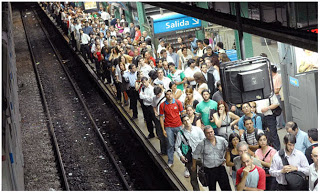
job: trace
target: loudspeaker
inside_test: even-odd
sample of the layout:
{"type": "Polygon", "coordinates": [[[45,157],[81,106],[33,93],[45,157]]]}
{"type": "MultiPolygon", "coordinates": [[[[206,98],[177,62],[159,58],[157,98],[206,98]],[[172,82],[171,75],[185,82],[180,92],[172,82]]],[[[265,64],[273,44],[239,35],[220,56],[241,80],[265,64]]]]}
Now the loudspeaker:
{"type": "Polygon", "coordinates": [[[259,56],[257,57],[249,58],[245,60],[241,60],[230,62],[222,63],[220,66],[220,73],[222,89],[223,93],[223,97],[225,101],[233,104],[241,104],[247,102],[264,99],[270,98],[273,93],[273,86],[271,72],[270,68],[271,64],[269,60],[264,57],[259,56]]]}

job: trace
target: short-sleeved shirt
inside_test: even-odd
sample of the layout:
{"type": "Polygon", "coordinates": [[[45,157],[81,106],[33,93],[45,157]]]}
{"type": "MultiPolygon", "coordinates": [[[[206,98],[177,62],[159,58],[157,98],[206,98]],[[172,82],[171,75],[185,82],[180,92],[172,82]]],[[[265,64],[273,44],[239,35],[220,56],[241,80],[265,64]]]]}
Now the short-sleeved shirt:
{"type": "MultiPolygon", "coordinates": [[[[174,74],[170,73],[169,72],[168,79],[169,77],[172,81],[181,82],[185,77],[185,76],[184,72],[180,70],[176,70],[176,72],[174,74]]],[[[177,88],[183,91],[184,89],[184,85],[182,84],[178,85],[177,84],[177,88]]]]}
{"type": "MultiPolygon", "coordinates": [[[[257,166],[255,166],[249,173],[246,179],[246,181],[245,186],[248,187],[253,188],[257,188],[263,190],[265,190],[266,186],[266,178],[265,171],[261,168],[257,166]]],[[[241,181],[242,176],[243,178],[243,169],[246,167],[242,167],[237,171],[236,178],[236,185],[238,185],[241,181]]]]}
{"type": "Polygon", "coordinates": [[[217,136],[215,136],[216,141],[216,145],[214,147],[211,142],[206,138],[197,145],[196,149],[193,153],[193,159],[201,159],[202,164],[203,162],[204,167],[211,168],[217,167],[224,163],[225,159],[225,154],[228,144],[227,139],[226,141],[223,137],[217,136]]]}
{"type": "Polygon", "coordinates": [[[273,157],[277,152],[273,147],[269,146],[268,147],[268,148],[266,152],[265,153],[264,155],[261,148],[260,148],[255,151],[255,155],[261,160],[265,159],[264,160],[265,162],[270,163],[271,163],[271,157],[273,157]],[[270,151],[270,152],[266,158],[264,159],[264,158],[269,151],[270,151]]]}
{"type": "Polygon", "coordinates": [[[211,122],[210,122],[209,118],[210,114],[210,109],[214,109],[217,110],[217,102],[214,101],[210,99],[208,102],[203,101],[199,103],[196,107],[196,112],[201,114],[201,118],[204,125],[209,125],[213,127],[211,128],[217,128],[216,124],[211,122]]]}
{"type": "Polygon", "coordinates": [[[182,125],[182,122],[180,117],[180,113],[183,112],[183,107],[182,103],[178,100],[173,99],[171,104],[168,103],[167,100],[160,104],[160,116],[165,116],[164,125],[166,127],[178,127],[182,125]],[[177,100],[177,104],[176,103],[177,100]],[[178,104],[178,106],[176,105],[178,104]]]}

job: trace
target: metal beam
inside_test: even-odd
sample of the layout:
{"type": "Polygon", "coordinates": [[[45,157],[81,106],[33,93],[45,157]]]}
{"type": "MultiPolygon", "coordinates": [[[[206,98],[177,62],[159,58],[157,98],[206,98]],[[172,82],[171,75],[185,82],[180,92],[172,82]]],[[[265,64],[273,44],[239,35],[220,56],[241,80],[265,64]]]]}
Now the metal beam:
{"type": "MultiPolygon", "coordinates": [[[[277,41],[306,49],[316,52],[318,52],[318,36],[317,34],[301,30],[282,26],[274,24],[263,22],[242,17],[242,31],[248,33],[253,34],[259,36],[277,41]]],[[[220,25],[237,30],[238,25],[236,16],[229,14],[218,12],[211,10],[189,5],[185,3],[169,2],[144,2],[152,5],[160,7],[179,13],[200,19],[206,21],[220,25]]]]}

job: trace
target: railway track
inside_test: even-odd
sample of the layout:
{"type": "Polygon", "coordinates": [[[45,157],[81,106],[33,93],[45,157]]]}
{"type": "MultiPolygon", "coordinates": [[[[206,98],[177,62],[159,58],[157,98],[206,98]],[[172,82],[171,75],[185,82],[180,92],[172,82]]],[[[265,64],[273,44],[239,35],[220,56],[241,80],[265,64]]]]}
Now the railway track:
{"type": "Polygon", "coordinates": [[[63,59],[57,51],[34,10],[30,7],[27,9],[21,10],[21,14],[27,40],[44,107],[48,121],[48,125],[52,140],[62,181],[64,190],[132,190],[128,176],[114,156],[112,150],[107,144],[94,119],[89,110],[80,90],[69,74],[68,70],[65,66],[63,59]]]}

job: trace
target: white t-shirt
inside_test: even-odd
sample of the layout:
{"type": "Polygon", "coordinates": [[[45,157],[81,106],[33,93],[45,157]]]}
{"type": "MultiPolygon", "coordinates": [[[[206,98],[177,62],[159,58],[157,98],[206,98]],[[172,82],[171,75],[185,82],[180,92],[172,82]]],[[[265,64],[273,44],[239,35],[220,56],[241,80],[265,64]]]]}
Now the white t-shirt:
{"type": "MultiPolygon", "coordinates": [[[[189,78],[192,77],[193,77],[194,73],[199,72],[201,72],[199,68],[200,67],[194,66],[196,67],[192,70],[189,66],[184,72],[185,76],[189,78]]],[[[194,80],[190,82],[190,85],[196,85],[196,83],[194,80]]]]}
{"type": "Polygon", "coordinates": [[[150,65],[146,64],[143,66],[142,65],[140,69],[143,73],[143,76],[147,77],[148,79],[149,77],[148,73],[152,70],[152,67],[150,65]]]}
{"type": "Polygon", "coordinates": [[[161,79],[160,81],[159,78],[156,78],[153,83],[156,84],[161,84],[162,83],[164,87],[164,89],[168,90],[169,89],[169,85],[171,81],[171,79],[167,77],[163,77],[162,81],[161,79]]]}
{"type": "MultiPolygon", "coordinates": [[[[262,108],[270,106],[269,99],[265,99],[256,101],[255,100],[256,104],[256,109],[257,113],[262,113],[261,111],[262,108]]],[[[279,106],[279,102],[275,94],[271,97],[270,101],[271,99],[271,104],[278,104],[279,106]]],[[[264,113],[263,114],[266,116],[271,115],[273,114],[271,110],[269,110],[264,113]]]]}

